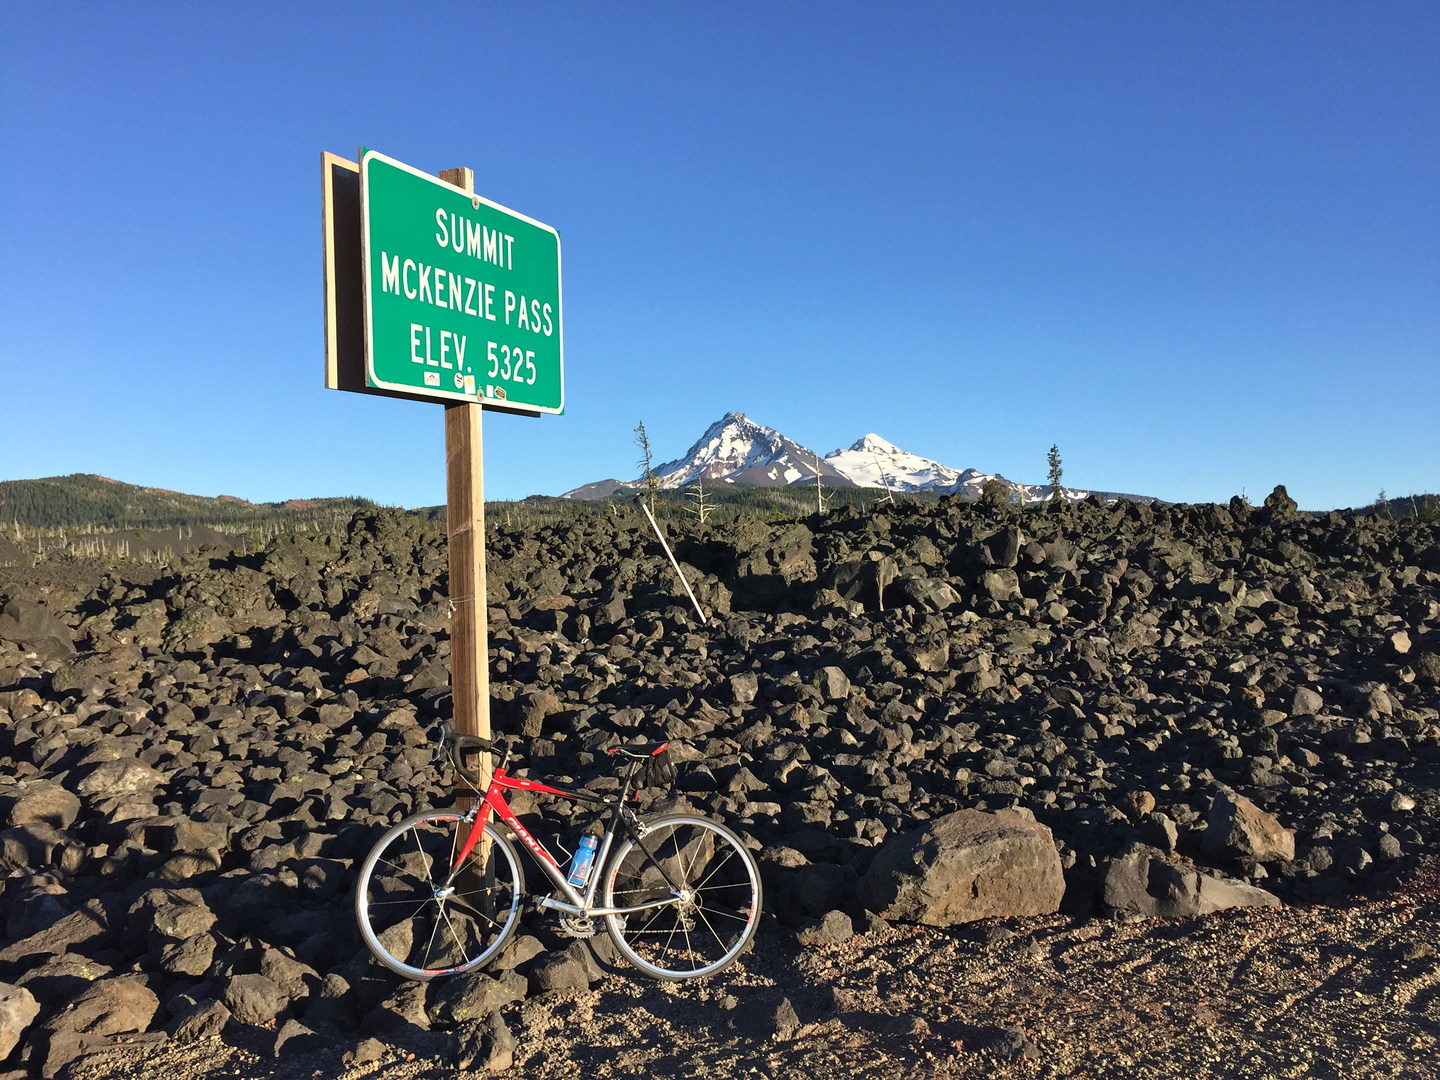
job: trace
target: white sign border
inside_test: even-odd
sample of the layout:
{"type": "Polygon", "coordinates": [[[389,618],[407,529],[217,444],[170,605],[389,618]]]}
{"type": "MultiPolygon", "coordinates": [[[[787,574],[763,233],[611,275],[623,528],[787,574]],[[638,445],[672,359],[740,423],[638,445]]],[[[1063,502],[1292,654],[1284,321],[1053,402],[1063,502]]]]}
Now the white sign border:
{"type": "Polygon", "coordinates": [[[490,408],[536,415],[563,413],[565,408],[564,320],[562,250],[559,234],[554,227],[477,194],[467,194],[459,188],[435,176],[369,148],[361,148],[359,167],[361,231],[362,283],[364,300],[366,377],[372,387],[450,403],[477,403],[490,408]],[[557,337],[560,389],[559,406],[547,407],[486,397],[479,385],[473,395],[462,391],[448,391],[443,387],[419,387],[382,381],[375,375],[372,290],[370,281],[371,247],[369,201],[367,197],[368,165],[371,160],[382,162],[441,188],[451,197],[457,196],[480,202],[500,212],[551,233],[556,241],[558,320],[557,337]]]}

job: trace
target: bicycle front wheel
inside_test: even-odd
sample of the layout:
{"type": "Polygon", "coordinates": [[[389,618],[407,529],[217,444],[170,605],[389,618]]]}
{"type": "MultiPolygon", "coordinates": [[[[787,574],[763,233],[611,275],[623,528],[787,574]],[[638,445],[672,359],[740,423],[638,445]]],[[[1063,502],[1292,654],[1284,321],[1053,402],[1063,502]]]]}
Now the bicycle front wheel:
{"type": "Polygon", "coordinates": [[[761,909],[762,892],[758,866],[739,838],[726,827],[699,817],[673,816],[649,820],[639,841],[632,837],[620,844],[606,865],[603,902],[606,907],[634,908],[630,912],[606,916],[607,930],[626,959],[644,973],[661,980],[685,980],[712,974],[731,964],[754,938],[761,909]]]}
{"type": "Polygon", "coordinates": [[[512,846],[488,824],[483,838],[457,867],[456,860],[472,825],[455,812],[429,811],[410,816],[386,832],[367,856],[360,871],[354,906],[360,934],[375,957],[388,968],[412,979],[421,980],[473,970],[495,958],[516,927],[524,887],[520,867],[512,846]]]}

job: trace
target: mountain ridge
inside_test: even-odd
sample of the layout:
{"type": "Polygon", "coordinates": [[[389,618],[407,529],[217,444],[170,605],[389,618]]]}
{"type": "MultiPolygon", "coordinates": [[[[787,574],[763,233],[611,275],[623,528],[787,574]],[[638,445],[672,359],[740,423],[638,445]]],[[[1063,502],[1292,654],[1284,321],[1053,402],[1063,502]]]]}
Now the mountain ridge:
{"type": "MultiPolygon", "coordinates": [[[[660,489],[685,488],[702,481],[728,485],[791,486],[815,483],[817,472],[824,486],[872,488],[900,493],[930,492],[978,499],[987,483],[998,482],[1009,497],[1023,503],[1045,500],[1053,495],[1050,485],[1026,485],[974,468],[957,469],[902,449],[874,432],[865,434],[848,447],[822,455],[775,430],[758,424],[742,412],[730,411],[710,425],[684,455],[651,468],[660,489]]],[[[564,499],[599,499],[644,488],[644,478],[626,481],[611,478],[585,484],[561,494],[564,499]]],[[[1095,494],[1108,502],[1123,499],[1148,503],[1156,497],[1061,487],[1062,497],[1075,503],[1095,494]]]]}
{"type": "Polygon", "coordinates": [[[181,526],[246,527],[259,523],[305,517],[340,515],[375,506],[373,501],[356,496],[289,500],[271,503],[253,503],[233,495],[199,496],[162,488],[131,484],[93,473],[76,473],[42,478],[0,481],[0,523],[30,528],[94,527],[111,529],[164,528],[181,526]]]}

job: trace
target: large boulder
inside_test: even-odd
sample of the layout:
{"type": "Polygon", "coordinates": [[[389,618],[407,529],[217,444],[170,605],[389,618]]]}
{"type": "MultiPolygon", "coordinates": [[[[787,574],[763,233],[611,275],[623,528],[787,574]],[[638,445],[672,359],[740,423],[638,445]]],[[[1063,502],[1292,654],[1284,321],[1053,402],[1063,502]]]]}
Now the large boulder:
{"type": "Polygon", "coordinates": [[[12,599],[0,611],[0,640],[20,645],[51,659],[61,659],[76,654],[73,637],[69,629],[43,605],[26,599],[12,599]]]}
{"type": "Polygon", "coordinates": [[[21,1040],[39,1012],[39,1004],[26,988],[0,983],[0,1061],[4,1060],[21,1040]]]}
{"type": "Polygon", "coordinates": [[[1215,876],[1184,864],[1166,859],[1157,849],[1136,844],[1127,854],[1110,862],[1103,885],[1103,905],[1111,914],[1174,918],[1198,916],[1229,908],[1282,906],[1279,898],[1270,892],[1237,880],[1215,876]]]}
{"type": "Polygon", "coordinates": [[[1293,860],[1295,855],[1294,833],[1281,825],[1277,819],[1247,798],[1227,788],[1220,788],[1212,802],[1202,842],[1205,851],[1213,855],[1257,862],[1293,860]]]}
{"type": "Polygon", "coordinates": [[[42,779],[20,783],[0,792],[0,820],[11,826],[43,824],[59,829],[67,829],[74,823],[81,809],[81,801],[57,781],[42,779]]]}
{"type": "Polygon", "coordinates": [[[1064,890],[1063,868],[1049,829],[1012,809],[992,813],[962,809],[884,842],[866,874],[858,882],[858,897],[865,907],[886,919],[947,926],[989,918],[1049,914],[1058,910],[1064,890]]]}
{"type": "Polygon", "coordinates": [[[46,1022],[44,1028],[49,1037],[40,1071],[41,1076],[48,1080],[73,1060],[111,1045],[116,1035],[146,1032],[160,1007],[159,999],[138,976],[101,979],[79,995],[69,1007],[46,1022]]]}

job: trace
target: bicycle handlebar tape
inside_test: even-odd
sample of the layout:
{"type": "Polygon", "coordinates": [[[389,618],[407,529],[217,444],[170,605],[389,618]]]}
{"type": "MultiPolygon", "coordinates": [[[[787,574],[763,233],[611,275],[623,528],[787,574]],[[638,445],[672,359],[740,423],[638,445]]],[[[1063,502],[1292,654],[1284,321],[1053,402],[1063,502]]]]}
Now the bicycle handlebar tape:
{"type": "Polygon", "coordinates": [[[482,779],[464,763],[464,754],[474,752],[489,752],[493,747],[493,741],[476,736],[456,734],[452,733],[450,737],[452,749],[452,761],[460,775],[474,786],[479,787],[482,779]]]}

